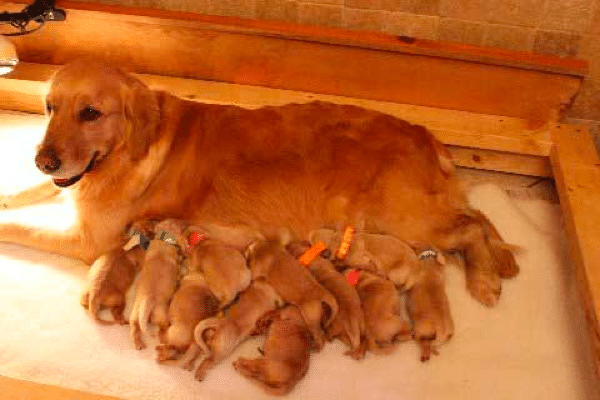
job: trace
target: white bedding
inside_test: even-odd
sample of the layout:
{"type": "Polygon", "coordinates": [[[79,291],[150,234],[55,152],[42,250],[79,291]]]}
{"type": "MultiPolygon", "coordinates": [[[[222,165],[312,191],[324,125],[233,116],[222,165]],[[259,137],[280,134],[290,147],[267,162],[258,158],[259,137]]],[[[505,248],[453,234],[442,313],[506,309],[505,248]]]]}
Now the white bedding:
{"type": "MultiPolygon", "coordinates": [[[[598,386],[594,379],[584,320],[566,252],[558,206],[542,201],[514,201],[496,186],[482,185],[470,191],[471,202],[489,216],[507,241],[521,245],[524,251],[517,256],[522,272],[516,279],[504,282],[501,301],[495,309],[487,309],[468,296],[464,286],[464,276],[457,268],[449,266],[447,274],[449,296],[456,328],[454,339],[440,349],[440,355],[427,363],[420,363],[416,344],[404,343],[390,356],[369,356],[359,363],[343,355],[344,348],[336,343],[327,345],[321,353],[313,355],[309,373],[287,398],[358,399],[589,399],[598,398],[598,386]]],[[[158,365],[154,360],[154,350],[136,351],[129,341],[127,327],[95,324],[78,303],[86,268],[76,261],[12,245],[0,244],[0,375],[133,399],[251,399],[271,398],[236,373],[228,360],[209,373],[205,382],[197,383],[192,374],[177,367],[158,365]]],[[[0,193],[12,192],[42,180],[33,165],[33,146],[41,136],[43,120],[39,117],[0,114],[0,193]]],[[[0,211],[0,221],[19,219],[43,226],[63,226],[69,223],[68,206],[59,203],[14,211],[0,211]]],[[[234,356],[255,354],[260,341],[254,340],[245,344],[234,356]]]]}

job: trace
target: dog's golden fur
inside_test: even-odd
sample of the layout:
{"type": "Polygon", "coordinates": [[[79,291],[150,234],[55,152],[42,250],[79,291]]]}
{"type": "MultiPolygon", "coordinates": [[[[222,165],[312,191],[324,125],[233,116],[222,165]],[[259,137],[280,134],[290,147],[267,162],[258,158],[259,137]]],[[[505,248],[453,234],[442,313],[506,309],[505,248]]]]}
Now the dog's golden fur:
{"type": "Polygon", "coordinates": [[[19,243],[81,259],[89,263],[118,245],[118,238],[129,223],[144,217],[175,218],[249,226],[261,231],[284,226],[303,239],[312,230],[338,222],[365,218],[368,231],[387,233],[402,239],[431,243],[442,250],[456,249],[465,252],[468,288],[475,297],[487,305],[496,305],[500,291],[500,271],[513,271],[514,259],[510,251],[503,248],[488,220],[470,208],[455,176],[448,152],[426,129],[378,112],[351,106],[315,102],[249,110],[230,105],[213,105],[184,100],[162,91],[151,90],[141,81],[117,68],[94,62],[75,62],[64,67],[54,77],[47,97],[50,113],[48,128],[39,150],[38,160],[41,164],[51,148],[60,160],[60,168],[49,174],[57,184],[84,173],[72,189],[80,223],[72,232],[59,233],[13,224],[0,224],[0,241],[19,243]],[[88,106],[101,113],[94,121],[87,121],[81,116],[88,106]]]}

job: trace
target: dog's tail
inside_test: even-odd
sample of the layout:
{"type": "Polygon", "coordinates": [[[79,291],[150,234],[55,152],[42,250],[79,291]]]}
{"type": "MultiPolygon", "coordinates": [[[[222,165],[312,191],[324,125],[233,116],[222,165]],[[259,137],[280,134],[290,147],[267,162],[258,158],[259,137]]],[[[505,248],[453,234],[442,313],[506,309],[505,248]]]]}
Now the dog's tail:
{"type": "Polygon", "coordinates": [[[194,340],[201,350],[203,354],[207,356],[212,353],[204,337],[205,332],[210,329],[216,330],[221,320],[218,316],[200,321],[196,326],[194,330],[194,340]]]}

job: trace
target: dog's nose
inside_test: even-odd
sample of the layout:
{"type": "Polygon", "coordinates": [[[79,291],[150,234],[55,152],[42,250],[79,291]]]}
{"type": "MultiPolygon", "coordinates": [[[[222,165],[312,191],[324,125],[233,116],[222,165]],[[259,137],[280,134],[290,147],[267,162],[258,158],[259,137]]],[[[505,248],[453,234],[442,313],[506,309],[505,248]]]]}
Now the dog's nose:
{"type": "Polygon", "coordinates": [[[55,151],[52,147],[48,147],[38,152],[35,159],[35,163],[38,169],[45,173],[51,173],[57,171],[61,165],[61,161],[58,157],[55,151]]]}

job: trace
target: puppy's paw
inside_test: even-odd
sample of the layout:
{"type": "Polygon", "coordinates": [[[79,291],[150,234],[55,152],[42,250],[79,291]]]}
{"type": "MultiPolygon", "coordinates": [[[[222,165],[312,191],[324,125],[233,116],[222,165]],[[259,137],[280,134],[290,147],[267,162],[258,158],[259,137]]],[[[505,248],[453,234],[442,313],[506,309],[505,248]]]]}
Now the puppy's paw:
{"type": "Polygon", "coordinates": [[[501,282],[499,273],[475,271],[467,276],[467,288],[473,297],[487,307],[494,307],[499,301],[501,293],[501,282]]]}
{"type": "Polygon", "coordinates": [[[166,344],[159,344],[155,346],[156,354],[156,358],[157,362],[162,363],[168,361],[177,359],[180,353],[176,347],[166,344]]]}
{"type": "Polygon", "coordinates": [[[258,360],[254,360],[242,358],[232,362],[232,364],[235,370],[244,376],[248,378],[254,379],[258,379],[262,376],[259,366],[258,360]]]}

